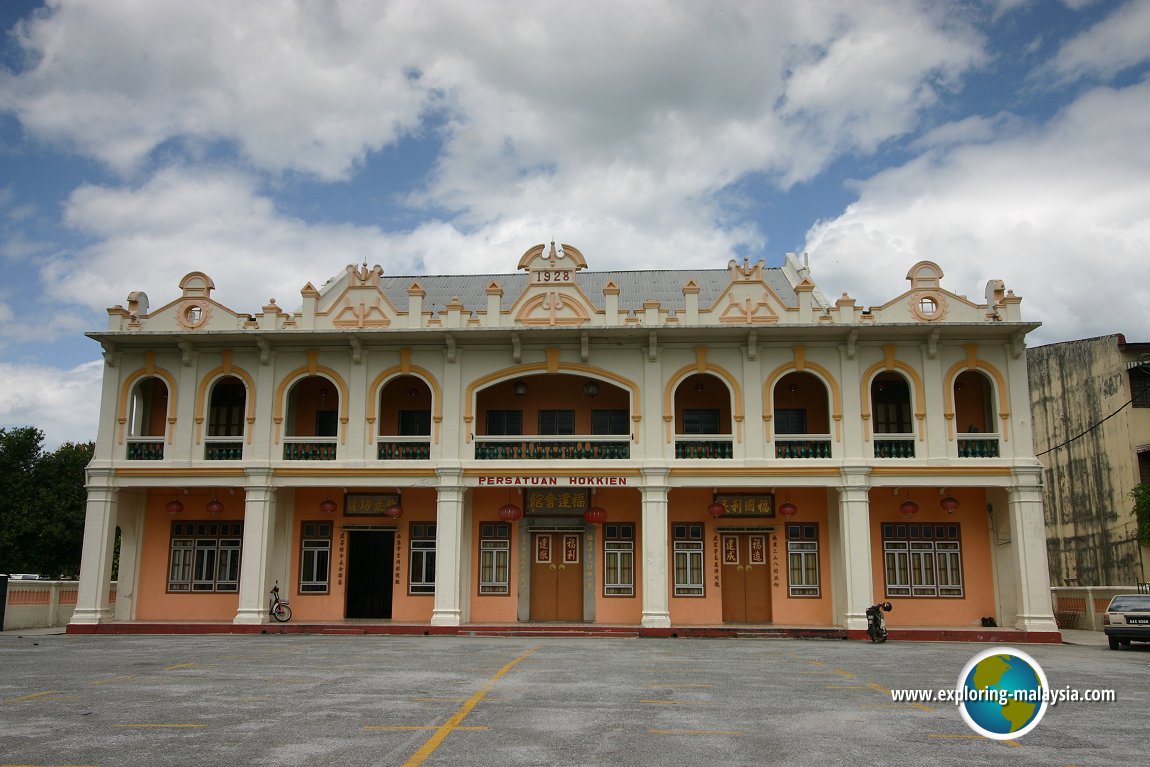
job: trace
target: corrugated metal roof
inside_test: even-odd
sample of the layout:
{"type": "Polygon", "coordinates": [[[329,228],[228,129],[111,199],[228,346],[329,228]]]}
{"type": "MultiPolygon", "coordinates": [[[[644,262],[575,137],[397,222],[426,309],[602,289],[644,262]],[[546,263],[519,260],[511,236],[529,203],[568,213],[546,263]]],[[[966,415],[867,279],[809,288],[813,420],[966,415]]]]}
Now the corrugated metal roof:
{"type": "MultiPolygon", "coordinates": [[[[611,280],[619,287],[619,308],[629,312],[640,310],[647,300],[657,300],[663,308],[677,312],[686,308],[682,288],[693,279],[699,287],[699,307],[705,309],[713,305],[730,282],[730,272],[726,269],[705,270],[581,271],[576,275],[576,284],[597,309],[604,309],[603,287],[611,280]]],[[[487,303],[486,289],[493,281],[503,289],[501,308],[506,312],[525,289],[529,275],[525,273],[497,274],[382,276],[380,282],[382,291],[400,312],[408,311],[409,300],[407,290],[417,281],[425,291],[423,310],[439,314],[455,296],[468,312],[485,310],[487,303]]],[[[798,307],[797,296],[781,268],[763,268],[763,277],[767,284],[780,298],[787,307],[798,307]]],[[[347,283],[347,273],[334,277],[321,290],[327,296],[340,293],[347,283]]]]}

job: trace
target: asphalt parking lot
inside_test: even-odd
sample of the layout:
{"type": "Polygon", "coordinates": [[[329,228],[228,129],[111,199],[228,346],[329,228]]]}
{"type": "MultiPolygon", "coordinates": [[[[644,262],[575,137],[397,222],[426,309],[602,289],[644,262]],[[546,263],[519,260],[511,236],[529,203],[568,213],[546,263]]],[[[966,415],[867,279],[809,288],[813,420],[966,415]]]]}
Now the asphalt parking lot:
{"type": "Polygon", "coordinates": [[[1150,703],[1150,645],[1114,652],[1100,646],[1020,645],[1043,666],[1051,688],[1114,689],[1118,701],[1110,703],[1060,703],[1031,732],[1017,741],[995,742],[972,733],[953,704],[893,703],[890,688],[953,688],[966,661],[987,646],[967,643],[865,642],[824,640],[453,637],[280,635],[254,636],[16,636],[0,635],[0,765],[480,765],[818,765],[874,762],[895,765],[963,765],[994,762],[1028,765],[1144,764],[1147,752],[1145,714],[1150,703]]]}

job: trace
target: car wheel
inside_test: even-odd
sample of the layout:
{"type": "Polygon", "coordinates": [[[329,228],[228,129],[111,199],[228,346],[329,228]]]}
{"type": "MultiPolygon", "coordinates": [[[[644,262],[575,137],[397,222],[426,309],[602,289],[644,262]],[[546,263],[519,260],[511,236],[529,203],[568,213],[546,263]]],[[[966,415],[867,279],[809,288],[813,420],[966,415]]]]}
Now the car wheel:
{"type": "Polygon", "coordinates": [[[1118,639],[1114,637],[1108,637],[1108,642],[1110,650],[1118,650],[1120,646],[1120,643],[1118,639]]]}

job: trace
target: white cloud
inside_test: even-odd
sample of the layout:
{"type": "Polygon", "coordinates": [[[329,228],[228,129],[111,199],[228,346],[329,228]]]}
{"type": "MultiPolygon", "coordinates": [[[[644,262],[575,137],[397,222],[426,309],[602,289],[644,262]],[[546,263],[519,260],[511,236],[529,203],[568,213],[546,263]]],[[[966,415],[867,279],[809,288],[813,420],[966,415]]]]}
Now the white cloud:
{"type": "Polygon", "coordinates": [[[431,192],[436,203],[471,212],[481,221],[530,200],[540,187],[651,208],[672,195],[696,199],[755,169],[782,174],[791,182],[809,177],[842,152],[866,151],[914,126],[918,116],[961,72],[983,60],[982,41],[966,24],[935,12],[936,3],[901,0],[860,4],[851,0],[792,3],[641,2],[430,3],[406,0],[386,4],[104,0],[97,4],[60,0],[48,16],[21,25],[18,38],[37,63],[24,72],[1,81],[10,95],[0,105],[13,110],[30,133],[66,143],[122,171],[132,171],[166,141],[235,142],[254,166],[273,171],[300,169],[326,179],[346,178],[368,154],[428,127],[429,110],[447,117],[446,145],[431,192]]]}
{"type": "Polygon", "coordinates": [[[45,433],[44,449],[53,450],[65,442],[88,442],[96,439],[101,383],[104,365],[102,360],[96,360],[68,369],[43,366],[0,363],[0,379],[5,382],[3,395],[0,399],[0,427],[9,428],[27,426],[35,426],[45,433]]]}
{"type": "Polygon", "coordinates": [[[1125,331],[1134,338],[1146,332],[1150,291],[1150,147],[1144,139],[1150,130],[1150,82],[1119,90],[1099,88],[1085,94],[1046,127],[1009,135],[989,143],[963,144],[928,153],[859,184],[859,198],[839,218],[818,223],[808,234],[813,276],[828,296],[848,289],[862,304],[884,302],[914,260],[935,260],[947,274],[943,286],[981,301],[986,279],[1001,278],[1023,298],[1023,319],[1045,323],[1031,343],[1125,331]]]}
{"type": "Polygon", "coordinates": [[[1108,78],[1127,68],[1137,65],[1150,59],[1150,48],[1147,44],[1147,36],[1150,31],[1150,3],[1141,0],[1130,1],[1090,28],[1063,44],[1050,66],[1057,74],[1068,79],[1075,79],[1089,76],[1108,78]]]}

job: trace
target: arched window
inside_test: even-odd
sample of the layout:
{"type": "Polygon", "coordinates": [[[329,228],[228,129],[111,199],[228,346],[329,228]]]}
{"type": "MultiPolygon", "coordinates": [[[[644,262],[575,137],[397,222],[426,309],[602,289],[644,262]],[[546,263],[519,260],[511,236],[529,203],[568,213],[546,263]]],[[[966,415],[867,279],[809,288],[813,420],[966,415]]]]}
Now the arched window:
{"type": "Polygon", "coordinates": [[[209,400],[208,426],[205,450],[205,458],[209,460],[241,460],[245,425],[246,387],[240,379],[234,376],[226,376],[219,379],[213,384],[209,400]]]}
{"type": "Polygon", "coordinates": [[[302,378],[293,385],[288,393],[284,458],[290,460],[335,460],[339,421],[339,393],[334,383],[322,376],[315,375],[302,378]]]}
{"type": "Polygon", "coordinates": [[[887,371],[876,376],[871,382],[871,406],[874,436],[874,455],[879,458],[913,458],[915,453],[915,442],[913,431],[910,387],[906,379],[898,373],[887,371]]]}
{"type": "Polygon", "coordinates": [[[976,370],[967,370],[956,376],[953,391],[956,423],[959,434],[958,449],[960,457],[999,457],[999,438],[995,417],[995,394],[992,382],[985,374],[976,370]]]}
{"type": "Polygon", "coordinates": [[[773,390],[773,424],[776,446],[776,458],[790,458],[831,457],[830,415],[828,390],[822,380],[810,373],[795,371],[780,378],[773,390]]]}
{"type": "Polygon", "coordinates": [[[164,439],[166,432],[168,404],[168,387],[162,379],[152,376],[141,379],[133,388],[129,403],[128,422],[128,460],[158,460],[163,458],[164,439]]]}
{"type": "Polygon", "coordinates": [[[402,375],[391,380],[380,390],[377,457],[382,460],[426,460],[430,458],[430,438],[432,426],[432,391],[424,380],[412,375],[402,375]]]}
{"type": "Polygon", "coordinates": [[[731,399],[730,390],[724,381],[717,376],[707,373],[696,373],[683,379],[676,388],[674,398],[676,458],[731,458],[733,454],[731,399]]]}

